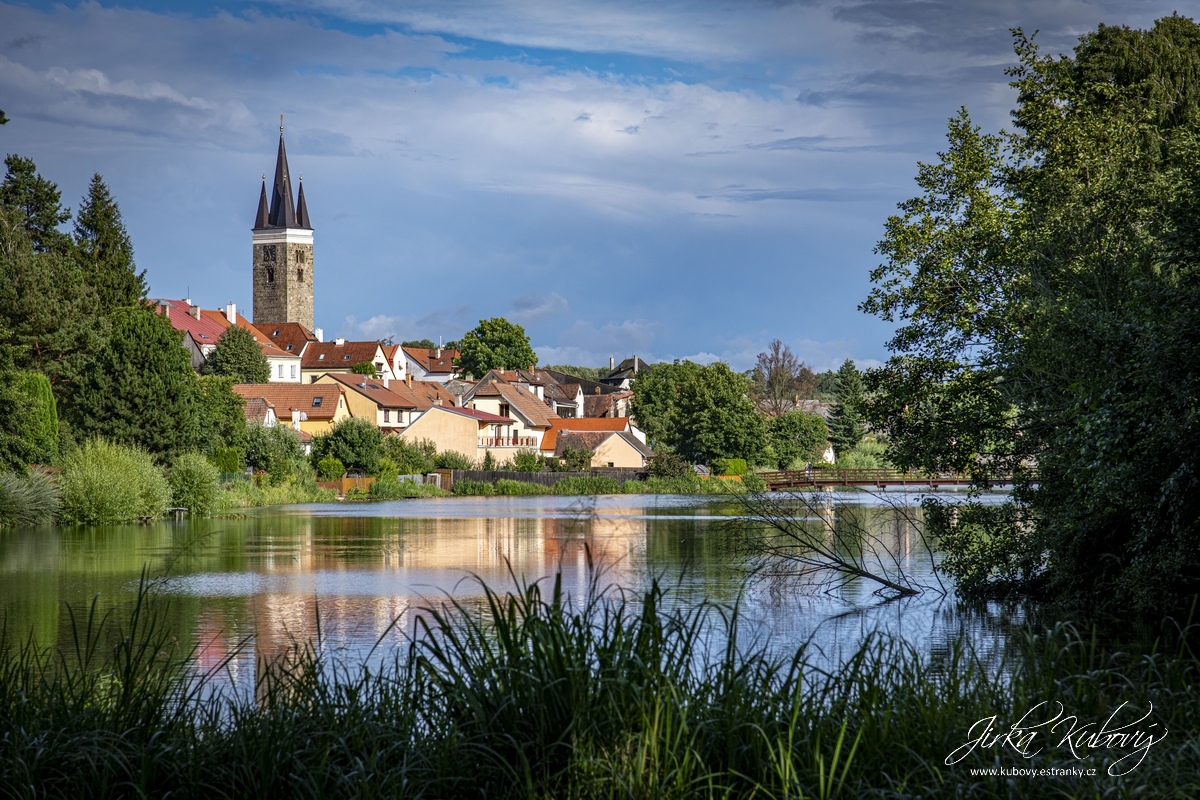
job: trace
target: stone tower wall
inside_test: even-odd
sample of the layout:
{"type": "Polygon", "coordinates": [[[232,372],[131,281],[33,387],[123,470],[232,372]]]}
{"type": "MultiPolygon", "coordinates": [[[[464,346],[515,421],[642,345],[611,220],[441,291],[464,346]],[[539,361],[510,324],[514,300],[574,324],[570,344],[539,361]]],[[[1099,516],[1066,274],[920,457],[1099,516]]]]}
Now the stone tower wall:
{"type": "Polygon", "coordinates": [[[299,323],[310,331],[314,329],[313,250],[311,241],[287,241],[288,237],[282,230],[264,242],[256,241],[253,247],[253,323],[286,322],[299,323]]]}

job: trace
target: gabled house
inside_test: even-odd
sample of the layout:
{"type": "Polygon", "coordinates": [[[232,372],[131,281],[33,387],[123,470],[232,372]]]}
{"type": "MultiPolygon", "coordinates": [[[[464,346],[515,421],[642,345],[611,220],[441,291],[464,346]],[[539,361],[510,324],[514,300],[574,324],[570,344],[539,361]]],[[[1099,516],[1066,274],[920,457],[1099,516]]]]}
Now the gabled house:
{"type": "MultiPolygon", "coordinates": [[[[558,417],[535,392],[539,387],[507,383],[493,375],[493,380],[486,383],[482,381],[464,397],[465,406],[513,420],[514,424],[504,440],[499,439],[489,446],[503,448],[540,448],[542,437],[558,417]]],[[[501,461],[509,460],[505,456],[501,461]]]]}
{"type": "Polygon", "coordinates": [[[548,377],[561,386],[579,386],[582,397],[576,416],[581,417],[628,417],[630,413],[630,405],[633,393],[627,389],[583,378],[556,370],[538,370],[539,374],[548,377]]]}
{"type": "Polygon", "coordinates": [[[592,454],[591,464],[593,468],[611,467],[644,469],[653,453],[648,446],[629,433],[608,431],[579,432],[563,431],[556,436],[556,447],[552,455],[561,458],[568,447],[590,450],[592,454]]]}
{"type": "Polygon", "coordinates": [[[191,353],[191,367],[198,372],[216,345],[219,338],[225,327],[203,315],[199,306],[193,306],[189,300],[154,299],[156,313],[165,316],[175,330],[182,331],[184,335],[183,345],[191,353]]]}
{"type": "Polygon", "coordinates": [[[267,359],[270,370],[269,382],[274,383],[301,383],[301,356],[284,350],[271,341],[269,337],[236,311],[236,304],[228,303],[224,309],[216,310],[201,310],[200,315],[221,326],[222,331],[235,324],[251,333],[263,354],[267,359]]]}
{"type": "Polygon", "coordinates": [[[402,349],[406,363],[407,374],[411,374],[414,380],[444,383],[456,377],[460,377],[452,361],[460,355],[459,351],[439,348],[429,348],[403,347],[402,349]]]}
{"type": "MultiPolygon", "coordinates": [[[[345,389],[345,397],[352,417],[368,420],[385,433],[398,433],[410,424],[413,412],[417,411],[417,403],[410,397],[404,397],[392,389],[390,379],[376,380],[359,375],[344,373],[327,373],[317,378],[311,385],[335,383],[345,389]]],[[[403,386],[401,382],[396,388],[403,386]]]]}
{"type": "Polygon", "coordinates": [[[351,417],[342,386],[336,383],[324,384],[237,384],[232,388],[248,402],[260,399],[271,406],[279,422],[289,424],[308,435],[327,433],[338,423],[351,417]]]}
{"type": "Polygon", "coordinates": [[[285,352],[302,357],[305,349],[310,342],[319,342],[323,339],[321,330],[310,331],[300,324],[293,322],[284,322],[280,323],[267,323],[256,326],[270,338],[271,342],[285,352]]]}
{"type": "Polygon", "coordinates": [[[395,380],[402,381],[406,380],[408,374],[407,363],[402,347],[397,344],[381,344],[381,350],[395,380]]]}
{"type": "Polygon", "coordinates": [[[644,468],[653,453],[647,445],[645,434],[626,418],[556,419],[542,439],[540,450],[544,456],[561,457],[565,444],[577,447],[585,447],[593,452],[592,467],[611,467],[644,468]]]}
{"type": "Polygon", "coordinates": [[[610,372],[599,379],[600,383],[626,390],[630,389],[631,383],[635,379],[642,364],[638,355],[624,360],[618,365],[613,366],[613,360],[610,359],[610,372]]]}
{"type": "Polygon", "coordinates": [[[311,383],[322,375],[329,373],[353,373],[353,367],[366,362],[374,364],[378,379],[396,380],[392,372],[379,341],[364,342],[351,342],[339,337],[330,342],[309,342],[304,349],[301,368],[306,383],[311,383]]]}
{"type": "Polygon", "coordinates": [[[494,447],[492,443],[513,438],[508,432],[514,424],[514,420],[476,409],[447,406],[433,406],[418,416],[400,435],[404,438],[414,443],[424,440],[432,441],[440,452],[452,451],[461,453],[473,459],[483,458],[485,453],[490,450],[499,462],[510,460],[515,450],[494,447]]]}

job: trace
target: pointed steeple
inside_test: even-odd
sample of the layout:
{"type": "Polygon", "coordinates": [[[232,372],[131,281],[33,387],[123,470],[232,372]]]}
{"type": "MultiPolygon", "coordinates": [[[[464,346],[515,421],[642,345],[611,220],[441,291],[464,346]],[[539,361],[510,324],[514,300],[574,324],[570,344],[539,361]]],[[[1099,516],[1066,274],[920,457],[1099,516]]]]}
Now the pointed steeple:
{"type": "Polygon", "coordinates": [[[299,191],[297,201],[296,223],[297,227],[312,230],[309,218],[305,200],[303,185],[301,176],[299,183],[299,191]]]}
{"type": "Polygon", "coordinates": [[[273,190],[270,205],[268,222],[271,227],[290,228],[296,227],[296,217],[283,134],[282,116],[281,114],[280,136],[273,190]]]}
{"type": "Polygon", "coordinates": [[[265,175],[263,181],[254,228],[261,229],[267,227],[269,214],[268,204],[265,186],[265,175]]]}

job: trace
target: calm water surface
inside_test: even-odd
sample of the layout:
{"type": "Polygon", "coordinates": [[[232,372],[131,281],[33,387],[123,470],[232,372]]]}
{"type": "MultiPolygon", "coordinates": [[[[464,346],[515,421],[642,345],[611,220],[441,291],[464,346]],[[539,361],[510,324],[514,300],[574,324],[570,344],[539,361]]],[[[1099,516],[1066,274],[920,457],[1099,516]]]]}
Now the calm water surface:
{"type": "MultiPolygon", "coordinates": [[[[143,569],[170,598],[167,614],[180,641],[198,646],[202,665],[216,664],[242,642],[245,648],[233,669],[252,669],[257,658],[274,656],[320,631],[325,646],[359,659],[377,643],[400,644],[422,608],[451,596],[470,604],[482,594],[476,577],[501,590],[561,572],[565,586],[578,597],[586,591],[592,569],[599,569],[601,584],[637,590],[655,576],[670,587],[673,602],[739,603],[742,639],[785,650],[809,640],[832,660],[873,630],[885,630],[934,655],[964,628],[985,651],[1002,644],[1013,618],[995,611],[966,612],[953,601],[933,594],[887,603],[873,594],[874,586],[856,582],[833,593],[782,591],[747,579],[746,559],[732,546],[726,524],[734,509],[712,498],[618,495],[601,497],[441,498],[366,504],[330,504],[254,510],[245,518],[130,525],[0,530],[0,603],[10,631],[32,632],[39,642],[71,647],[68,605],[81,609],[95,598],[102,609],[125,606],[134,598],[143,569]]],[[[889,493],[885,499],[847,492],[828,507],[832,515],[856,514],[883,530],[909,572],[932,583],[931,558],[911,524],[891,504],[918,506],[920,497],[889,493]]]]}

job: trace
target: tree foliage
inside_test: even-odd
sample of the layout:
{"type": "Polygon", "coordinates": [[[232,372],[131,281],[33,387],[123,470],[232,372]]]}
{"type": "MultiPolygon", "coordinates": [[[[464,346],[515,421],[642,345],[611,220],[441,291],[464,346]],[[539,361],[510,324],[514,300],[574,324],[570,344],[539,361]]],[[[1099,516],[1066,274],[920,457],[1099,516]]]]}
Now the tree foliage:
{"type": "Polygon", "coordinates": [[[865,431],[862,414],[863,402],[863,390],[861,374],[852,360],[847,359],[837,372],[837,401],[830,411],[829,422],[829,437],[837,456],[849,452],[862,441],[865,431]]]}
{"type": "Polygon", "coordinates": [[[11,153],[5,159],[6,173],[4,180],[0,185],[0,206],[20,212],[21,222],[37,252],[52,252],[68,253],[70,249],[70,238],[57,227],[71,218],[70,211],[61,205],[61,192],[55,183],[44,178],[39,174],[33,160],[11,153]]]}
{"type": "Polygon", "coordinates": [[[478,326],[465,334],[458,343],[459,357],[455,359],[455,366],[464,374],[480,378],[490,370],[509,370],[529,367],[537,364],[537,358],[523,327],[502,318],[492,318],[487,320],[481,320],[478,326]]]}
{"type": "Polygon", "coordinates": [[[225,376],[233,378],[235,383],[244,384],[268,383],[270,376],[270,364],[253,335],[246,329],[232,324],[222,332],[215,347],[201,367],[201,375],[225,376]]]}
{"type": "Polygon", "coordinates": [[[811,369],[793,353],[790,347],[777,339],[770,342],[766,351],[759,353],[752,372],[753,382],[753,398],[757,407],[764,413],[772,415],[782,414],[795,409],[800,399],[810,399],[816,387],[817,378],[811,369]]]}
{"type": "Polygon", "coordinates": [[[368,475],[377,473],[380,461],[384,454],[383,435],[379,429],[366,420],[357,418],[348,418],[339,423],[330,433],[314,438],[312,457],[318,463],[323,459],[331,456],[341,461],[347,470],[356,470],[368,475]]]}
{"type": "Polygon", "coordinates": [[[106,344],[82,374],[71,407],[71,424],[82,435],[102,435],[113,442],[142,449],[163,460],[169,460],[173,455],[196,449],[202,442],[201,395],[198,381],[191,367],[189,352],[181,346],[180,334],[172,328],[168,320],[146,307],[117,309],[112,312],[112,332],[106,344]]]}
{"type": "Polygon", "coordinates": [[[74,232],[74,255],[89,283],[95,288],[97,301],[102,312],[110,309],[138,304],[146,295],[145,271],[138,273],[134,264],[132,243],[124,225],[119,207],[100,175],[96,172],[93,176],[75,219],[74,232]]]}
{"type": "Polygon", "coordinates": [[[949,146],[936,163],[919,165],[920,196],[900,205],[901,213],[889,219],[866,310],[899,324],[889,362],[867,378],[869,418],[889,439],[889,458],[899,466],[970,470],[979,482],[1012,472],[1018,480],[1012,507],[929,516],[940,528],[959,585],[981,591],[1043,591],[1085,608],[1160,610],[1180,607],[1200,588],[1200,427],[1195,424],[1195,399],[1200,393],[1200,107],[1200,27],[1183,17],[1168,17],[1146,32],[1104,26],[1082,38],[1072,57],[1043,58],[1029,37],[1016,33],[1016,132],[992,137],[973,125],[965,110],[950,121],[949,146]]]}
{"type": "Polygon", "coordinates": [[[772,465],[778,469],[788,469],[801,463],[818,459],[825,449],[829,440],[829,432],[824,419],[820,415],[794,410],[766,419],[767,439],[773,459],[772,465]]]}

